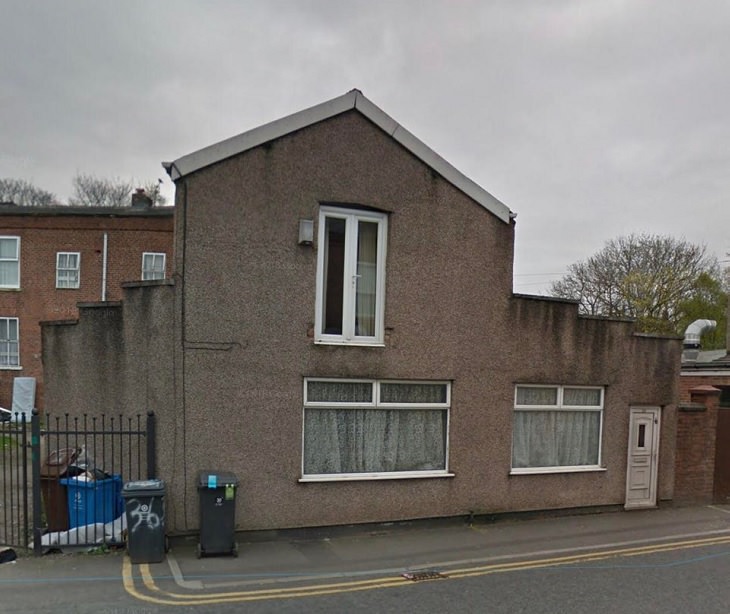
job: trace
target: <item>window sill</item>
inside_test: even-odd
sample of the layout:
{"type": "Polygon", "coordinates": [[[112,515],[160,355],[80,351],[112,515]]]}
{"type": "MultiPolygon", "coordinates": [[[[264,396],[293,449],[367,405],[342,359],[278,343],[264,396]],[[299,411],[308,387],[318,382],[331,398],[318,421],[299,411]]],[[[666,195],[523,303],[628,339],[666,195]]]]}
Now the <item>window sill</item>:
{"type": "Polygon", "coordinates": [[[17,292],[21,290],[21,288],[19,287],[1,287],[0,285],[0,292],[2,291],[6,291],[17,292]]]}
{"type": "Polygon", "coordinates": [[[548,474],[577,473],[602,472],[608,471],[605,467],[593,466],[576,466],[574,467],[555,467],[533,468],[527,468],[511,469],[509,475],[525,475],[548,474]]]}
{"type": "Polygon", "coordinates": [[[315,345],[339,346],[352,347],[386,347],[383,342],[371,341],[335,340],[323,340],[321,339],[313,341],[315,345]]]}
{"type": "Polygon", "coordinates": [[[20,371],[23,369],[22,366],[0,366],[0,370],[15,371],[20,371]]]}
{"type": "Polygon", "coordinates": [[[429,472],[403,472],[381,473],[357,474],[326,474],[320,475],[304,476],[297,481],[301,483],[338,482],[347,481],[363,481],[382,480],[405,479],[442,478],[447,478],[456,477],[453,473],[441,471],[431,471],[429,472]]]}

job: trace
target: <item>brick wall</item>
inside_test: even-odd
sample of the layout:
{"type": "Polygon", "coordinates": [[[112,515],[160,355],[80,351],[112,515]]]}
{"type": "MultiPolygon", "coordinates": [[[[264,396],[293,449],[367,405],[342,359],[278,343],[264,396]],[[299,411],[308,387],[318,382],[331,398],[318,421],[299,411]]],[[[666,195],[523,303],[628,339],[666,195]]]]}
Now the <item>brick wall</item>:
{"type": "Polygon", "coordinates": [[[102,301],[103,292],[104,237],[107,236],[106,301],[118,301],[122,298],[121,283],[141,279],[143,251],[166,253],[166,276],[172,276],[173,256],[173,208],[137,210],[131,209],[84,210],[65,208],[42,209],[4,206],[0,210],[0,236],[20,236],[20,290],[0,290],[0,317],[18,317],[19,323],[20,369],[0,369],[0,406],[10,407],[12,400],[12,385],[15,377],[35,377],[37,381],[36,407],[43,408],[43,371],[41,357],[40,321],[75,320],[78,316],[77,303],[102,301]],[[56,256],[58,252],[80,252],[80,287],[76,289],[56,289],[56,256]]]}
{"type": "Polygon", "coordinates": [[[695,388],[708,385],[717,387],[720,386],[730,386],[730,368],[725,376],[715,373],[706,376],[698,375],[683,375],[680,377],[679,392],[679,398],[681,403],[687,403],[691,401],[691,396],[690,391],[695,388]]]}
{"type": "Polygon", "coordinates": [[[679,379],[688,398],[679,404],[675,461],[675,478],[674,501],[678,503],[710,503],[713,499],[715,451],[718,407],[720,390],[705,384],[688,388],[691,377],[683,377],[679,379]]]}

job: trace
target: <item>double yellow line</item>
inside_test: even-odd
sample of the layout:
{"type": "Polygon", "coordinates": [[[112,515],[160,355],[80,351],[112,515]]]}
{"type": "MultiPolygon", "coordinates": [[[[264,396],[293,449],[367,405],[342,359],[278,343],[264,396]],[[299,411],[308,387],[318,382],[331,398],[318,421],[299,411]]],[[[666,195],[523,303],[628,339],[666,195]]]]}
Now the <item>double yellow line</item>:
{"type": "MultiPolygon", "coordinates": [[[[134,576],[132,563],[126,555],[123,561],[122,577],[125,589],[132,596],[142,601],[162,605],[206,605],[241,602],[309,597],[413,585],[413,581],[400,576],[375,578],[368,580],[335,582],[293,587],[202,594],[176,593],[163,590],[156,585],[148,564],[140,564],[138,577],[134,576]],[[138,588],[136,580],[141,580],[143,589],[138,588]]],[[[730,535],[725,536],[655,544],[637,547],[614,549],[508,563],[497,563],[465,568],[453,569],[441,572],[448,578],[454,579],[517,571],[584,563],[618,557],[629,557],[730,543],[730,535]]]]}

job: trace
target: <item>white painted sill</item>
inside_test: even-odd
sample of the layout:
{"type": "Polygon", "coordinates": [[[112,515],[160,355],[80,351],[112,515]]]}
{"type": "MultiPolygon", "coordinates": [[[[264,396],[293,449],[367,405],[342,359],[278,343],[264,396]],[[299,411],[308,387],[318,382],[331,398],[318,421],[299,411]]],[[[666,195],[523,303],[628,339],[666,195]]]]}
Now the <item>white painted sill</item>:
{"type": "Polygon", "coordinates": [[[509,475],[530,475],[551,474],[574,473],[580,473],[603,472],[607,471],[607,468],[594,466],[581,466],[579,467],[557,467],[535,468],[511,469],[509,475]]]}
{"type": "Polygon", "coordinates": [[[316,345],[339,346],[346,347],[385,347],[385,343],[381,342],[374,342],[346,341],[324,340],[315,340],[314,343],[316,345]]]}
{"type": "Polygon", "coordinates": [[[19,371],[23,370],[23,366],[0,366],[0,370],[15,371],[19,371]]]}
{"type": "Polygon", "coordinates": [[[450,478],[455,477],[455,474],[447,472],[396,472],[392,473],[352,474],[335,474],[304,476],[297,481],[301,483],[338,482],[351,481],[364,481],[383,480],[406,479],[417,479],[450,478]]]}

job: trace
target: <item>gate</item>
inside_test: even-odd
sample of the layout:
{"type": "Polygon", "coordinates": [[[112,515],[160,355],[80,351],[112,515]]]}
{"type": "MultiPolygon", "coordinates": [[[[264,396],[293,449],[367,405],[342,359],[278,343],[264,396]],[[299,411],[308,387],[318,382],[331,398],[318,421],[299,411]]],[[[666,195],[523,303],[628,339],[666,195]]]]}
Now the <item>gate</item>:
{"type": "Polygon", "coordinates": [[[20,414],[16,422],[0,422],[0,546],[26,547],[31,534],[31,493],[29,488],[31,471],[29,449],[28,445],[30,424],[26,422],[25,414],[20,414]]]}
{"type": "Polygon", "coordinates": [[[0,462],[0,545],[32,549],[37,556],[48,550],[70,546],[94,546],[123,543],[126,529],[121,491],[123,482],[156,477],[156,435],[154,414],[130,416],[83,415],[79,416],[45,414],[42,418],[34,411],[29,425],[23,416],[17,415],[18,422],[0,425],[0,462]]]}

